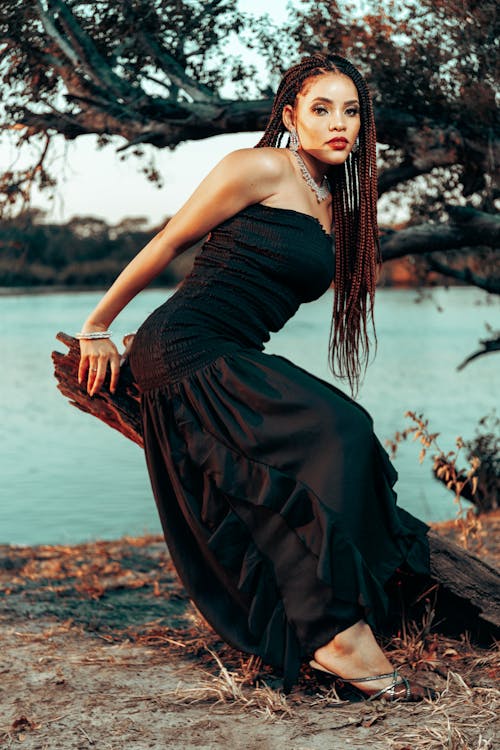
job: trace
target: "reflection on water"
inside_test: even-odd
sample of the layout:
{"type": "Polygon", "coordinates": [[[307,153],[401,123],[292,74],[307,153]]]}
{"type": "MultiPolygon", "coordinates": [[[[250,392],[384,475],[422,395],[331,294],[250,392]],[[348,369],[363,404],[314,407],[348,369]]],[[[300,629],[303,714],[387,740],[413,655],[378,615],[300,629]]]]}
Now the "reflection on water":
{"type": "MultiPolygon", "coordinates": [[[[2,346],[0,439],[1,443],[0,542],[25,544],[68,542],[161,532],[141,449],[108,427],[74,408],[58,393],[52,373],[51,350],[63,347],[54,338],[57,331],[76,332],[101,294],[88,292],[0,297],[0,325],[2,346]]],[[[457,288],[434,292],[445,312],[439,313],[431,300],[416,304],[413,290],[379,290],[376,308],[378,352],[368,371],[358,399],[373,416],[377,434],[382,442],[410,424],[403,416],[408,409],[424,413],[443,450],[453,450],[456,435],[471,439],[478,419],[491,411],[495,403],[495,378],[498,371],[498,356],[488,354],[457,373],[456,366],[477,347],[478,338],[485,336],[485,322],[499,328],[498,304],[476,304],[487,296],[477,290],[457,288]]],[[[333,381],[327,366],[327,349],[332,300],[330,291],[320,301],[302,306],[296,316],[267,344],[266,351],[283,355],[328,381],[333,381]]],[[[452,517],[456,511],[451,495],[431,477],[430,460],[418,465],[419,444],[404,443],[394,463],[400,475],[396,488],[400,504],[426,521],[452,517]]],[[[113,326],[117,343],[125,332],[132,330],[172,292],[146,291],[130,304],[113,326]]]]}

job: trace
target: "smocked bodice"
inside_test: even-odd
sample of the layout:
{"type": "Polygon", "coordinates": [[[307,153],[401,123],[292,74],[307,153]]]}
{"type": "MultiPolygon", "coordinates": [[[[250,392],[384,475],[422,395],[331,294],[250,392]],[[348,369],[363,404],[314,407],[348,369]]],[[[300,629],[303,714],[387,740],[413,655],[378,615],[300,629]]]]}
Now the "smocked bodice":
{"type": "Polygon", "coordinates": [[[311,301],[322,295],[331,284],[334,273],[333,241],[316,218],[297,211],[254,204],[244,209],[214,228],[195,260],[191,271],[173,295],[149,316],[136,335],[130,357],[132,369],[141,388],[146,389],[177,380],[211,361],[220,354],[239,348],[253,347],[262,350],[270,332],[278,331],[295,313],[301,303],[311,301]]]}

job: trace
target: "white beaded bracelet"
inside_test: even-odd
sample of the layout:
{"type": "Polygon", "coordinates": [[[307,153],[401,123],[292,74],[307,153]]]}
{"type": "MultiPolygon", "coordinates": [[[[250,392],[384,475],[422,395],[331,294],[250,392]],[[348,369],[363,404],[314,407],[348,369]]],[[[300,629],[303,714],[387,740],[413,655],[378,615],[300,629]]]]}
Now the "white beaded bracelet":
{"type": "Polygon", "coordinates": [[[81,339],[89,340],[106,339],[110,338],[113,333],[109,330],[105,331],[81,332],[75,334],[75,338],[80,340],[81,339]]]}

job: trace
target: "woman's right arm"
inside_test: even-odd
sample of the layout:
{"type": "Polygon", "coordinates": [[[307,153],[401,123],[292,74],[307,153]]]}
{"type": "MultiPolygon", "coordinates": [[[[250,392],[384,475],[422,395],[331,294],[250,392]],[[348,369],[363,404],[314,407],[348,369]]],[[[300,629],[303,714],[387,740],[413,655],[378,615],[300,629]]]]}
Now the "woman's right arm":
{"type": "MultiPolygon", "coordinates": [[[[278,191],[286,174],[288,160],[275,149],[253,149],[249,148],[232,152],[222,159],[200,184],[188,200],[167,224],[133,259],[124,269],[88,317],[81,330],[85,332],[104,331],[132,298],[161,273],[171,260],[207,234],[216,226],[248,205],[262,201],[278,191]]],[[[92,396],[102,387],[109,362],[111,373],[110,391],[115,391],[119,375],[119,354],[114,344],[108,339],[89,340],[80,339],[81,354],[78,378],[81,384],[87,377],[87,392],[92,396]]]]}

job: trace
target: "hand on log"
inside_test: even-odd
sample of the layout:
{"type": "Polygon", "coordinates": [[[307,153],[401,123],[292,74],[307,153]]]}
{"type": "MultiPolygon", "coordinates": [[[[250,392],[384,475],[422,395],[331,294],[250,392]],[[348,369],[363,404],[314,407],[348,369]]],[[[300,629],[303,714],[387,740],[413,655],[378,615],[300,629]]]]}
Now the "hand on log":
{"type": "Polygon", "coordinates": [[[80,357],[79,341],[75,338],[59,331],[56,338],[67,346],[69,350],[65,355],[54,351],[52,355],[58,387],[62,394],[69,399],[71,404],[83,411],[96,417],[123,434],[143,448],[142,427],[139,403],[140,399],[139,391],[134,381],[128,362],[127,353],[132,341],[132,335],[124,338],[125,350],[122,356],[122,361],[118,385],[115,393],[111,394],[109,390],[109,372],[106,378],[103,388],[91,398],[87,393],[85,383],[79,385],[77,376],[80,357]]]}

